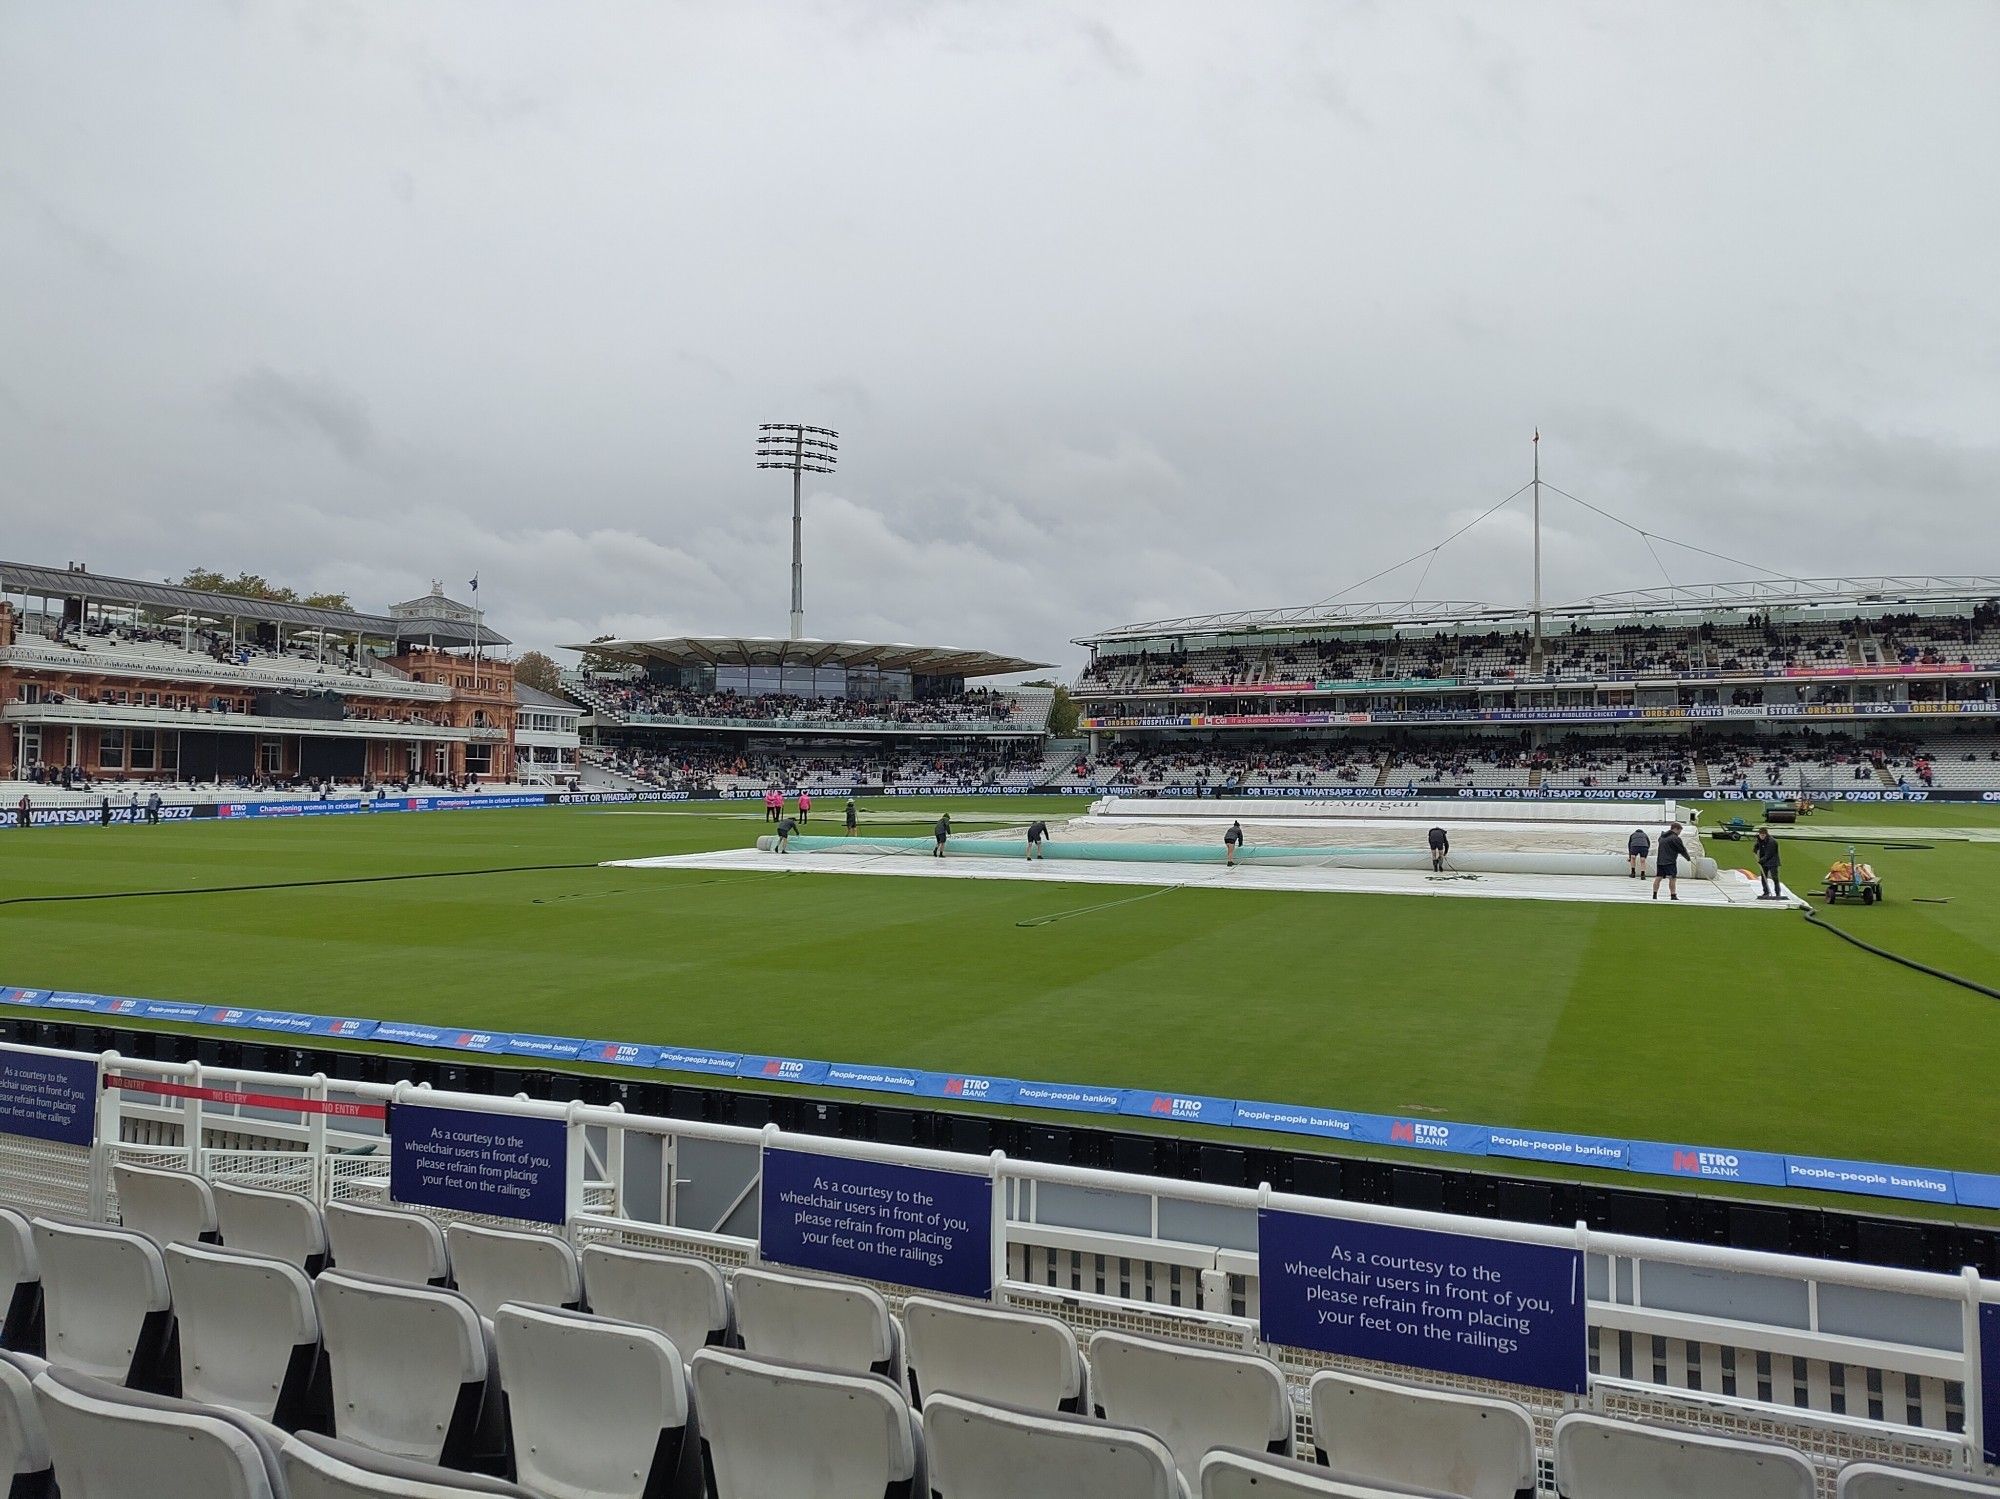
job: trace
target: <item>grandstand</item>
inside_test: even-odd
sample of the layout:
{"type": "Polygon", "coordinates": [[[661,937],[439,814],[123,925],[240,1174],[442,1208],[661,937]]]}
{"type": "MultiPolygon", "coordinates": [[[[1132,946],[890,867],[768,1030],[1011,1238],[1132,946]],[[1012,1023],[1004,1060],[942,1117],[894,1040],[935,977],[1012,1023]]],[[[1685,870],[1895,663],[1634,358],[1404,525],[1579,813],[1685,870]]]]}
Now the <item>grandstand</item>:
{"type": "Polygon", "coordinates": [[[593,743],[585,756],[593,783],[740,793],[781,785],[818,792],[953,790],[1026,791],[1046,785],[1073,766],[1075,753],[1047,743],[1053,690],[1046,686],[981,687],[980,680],[1044,669],[1044,664],[988,652],[899,644],[731,637],[678,637],[646,640],[607,640],[569,647],[585,654],[583,664],[562,674],[564,690],[589,711],[583,726],[593,743]]]}
{"type": "Polygon", "coordinates": [[[1090,749],[1069,773],[1077,784],[1171,795],[1235,791],[1430,794],[1605,791],[1984,791],[2000,788],[1991,719],[2000,708],[2000,578],[1941,577],[1783,581],[1607,594],[1540,610],[1462,602],[1349,605],[1157,620],[1078,638],[1091,654],[1074,687],[1090,749]]]}
{"type": "Polygon", "coordinates": [[[35,1078],[46,1105],[29,1136],[0,1136],[0,1248],[9,1308],[0,1348],[0,1454],[21,1493],[263,1499],[872,1496],[1286,1499],[1674,1499],[1696,1493],[1752,1499],[1965,1499],[1993,1493],[1990,1370],[2000,1303],[1978,1278],[1340,1202],[1338,1198],[674,1118],[566,1099],[532,1101],[376,1082],[15,1046],[0,1051],[9,1083],[35,1078]]]}
{"type": "Polygon", "coordinates": [[[97,574],[75,564],[61,569],[0,561],[0,604],[0,783],[19,782],[55,800],[110,790],[263,789],[437,785],[468,786],[566,782],[576,776],[576,709],[563,700],[535,697],[515,682],[512,662],[491,653],[509,643],[441,589],[378,614],[273,601],[97,574]],[[525,740],[516,740],[524,704],[535,720],[525,740]]]}

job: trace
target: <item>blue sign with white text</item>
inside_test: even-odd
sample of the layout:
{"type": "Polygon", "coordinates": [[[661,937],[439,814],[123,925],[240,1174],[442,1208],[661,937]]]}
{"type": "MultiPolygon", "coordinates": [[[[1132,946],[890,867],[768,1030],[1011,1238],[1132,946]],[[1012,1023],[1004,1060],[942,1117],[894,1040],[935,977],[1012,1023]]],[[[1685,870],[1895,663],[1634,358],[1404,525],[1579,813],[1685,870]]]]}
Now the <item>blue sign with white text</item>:
{"type": "Polygon", "coordinates": [[[1494,1130],[1489,1132],[1488,1155],[1621,1169],[1627,1165],[1629,1147],[1625,1142],[1598,1137],[1519,1130],[1494,1130]]]}
{"type": "Polygon", "coordinates": [[[0,1132],[86,1148],[95,1142],[98,1065],[96,1058],[58,1056],[0,1047],[0,1132]]]}
{"type": "Polygon", "coordinates": [[[1951,1172],[1832,1159],[1787,1156],[1787,1180],[1790,1185],[1877,1196],[1952,1204],[1957,1200],[1951,1172]]]}
{"type": "Polygon", "coordinates": [[[1177,1094],[1143,1090],[1123,1090],[1116,1111],[1122,1114],[1179,1122],[1227,1125],[1233,1121],[1235,1108],[1234,1101],[1196,1095],[1177,1094]]]}
{"type": "Polygon", "coordinates": [[[1747,1151],[1730,1151],[1717,1148],[1633,1141],[1629,1146],[1629,1168],[1636,1172],[1773,1186],[1786,1186],[1786,1160],[1782,1155],[1747,1151]]]}
{"type": "Polygon", "coordinates": [[[1382,1225],[1266,1208],[1258,1213],[1262,1337],[1268,1342],[1416,1368],[1578,1394],[1585,1392],[1588,1377],[1583,1256],[1573,1249],[1382,1225]]]}
{"type": "Polygon", "coordinates": [[[810,1270],[883,1281],[969,1298],[990,1299],[994,1277],[993,1185],[986,1176],[784,1149],[765,1149],[762,1158],[759,1247],[762,1260],[810,1270]]]}
{"type": "Polygon", "coordinates": [[[561,1118],[511,1116],[406,1103],[391,1106],[389,1121],[391,1156],[390,1196],[395,1202],[554,1224],[567,1221],[567,1127],[561,1118]]]}

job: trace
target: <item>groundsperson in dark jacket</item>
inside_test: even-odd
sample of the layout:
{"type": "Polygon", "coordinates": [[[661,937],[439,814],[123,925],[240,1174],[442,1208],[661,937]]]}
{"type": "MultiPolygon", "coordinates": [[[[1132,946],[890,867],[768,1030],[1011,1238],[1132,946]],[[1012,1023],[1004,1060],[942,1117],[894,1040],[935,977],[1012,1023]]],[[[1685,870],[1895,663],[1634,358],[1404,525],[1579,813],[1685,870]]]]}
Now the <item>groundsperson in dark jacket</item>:
{"type": "Polygon", "coordinates": [[[1778,843],[1767,826],[1760,826],[1756,831],[1753,848],[1759,870],[1761,900],[1782,900],[1783,896],[1780,874],[1780,852],[1778,843]]]}
{"type": "Polygon", "coordinates": [[[1656,871],[1652,889],[1652,898],[1657,900],[1661,882],[1666,881],[1671,900],[1678,901],[1677,884],[1678,864],[1684,860],[1689,860],[1691,856],[1681,835],[1683,825],[1676,820],[1661,836],[1656,845],[1656,871]]]}

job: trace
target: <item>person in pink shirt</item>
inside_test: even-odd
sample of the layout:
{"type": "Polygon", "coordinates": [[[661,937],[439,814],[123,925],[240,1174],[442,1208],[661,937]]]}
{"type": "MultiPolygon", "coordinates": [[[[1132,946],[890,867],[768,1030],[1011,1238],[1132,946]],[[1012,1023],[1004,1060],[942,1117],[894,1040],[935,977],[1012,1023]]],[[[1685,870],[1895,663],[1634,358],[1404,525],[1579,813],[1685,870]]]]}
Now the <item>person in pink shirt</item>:
{"type": "Polygon", "coordinates": [[[802,786],[797,799],[798,815],[798,820],[802,827],[809,821],[809,812],[811,804],[809,792],[802,786]]]}
{"type": "Polygon", "coordinates": [[[774,823],[781,818],[783,806],[783,795],[776,787],[768,790],[764,798],[766,808],[767,818],[774,823]]]}

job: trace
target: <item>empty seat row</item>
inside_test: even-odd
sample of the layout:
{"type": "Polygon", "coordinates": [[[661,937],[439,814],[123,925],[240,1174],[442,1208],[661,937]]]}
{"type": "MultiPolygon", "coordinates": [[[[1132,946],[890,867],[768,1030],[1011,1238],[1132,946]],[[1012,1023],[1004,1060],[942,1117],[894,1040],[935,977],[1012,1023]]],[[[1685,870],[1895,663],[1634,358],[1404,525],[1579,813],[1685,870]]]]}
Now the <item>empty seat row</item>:
{"type": "MultiPolygon", "coordinates": [[[[1159,1447],[1190,1492],[1202,1487],[1216,1452],[1218,1478],[1272,1493],[1275,1477],[1243,1469],[1244,1457],[1289,1461],[1295,1412],[1285,1375],[1266,1359],[1109,1332],[1091,1338],[1087,1363],[1071,1328],[1053,1317],[912,1297],[896,1318],[873,1288],[754,1269],[736,1271],[733,1286],[708,1261],[596,1243],[577,1256],[564,1239],[453,1224],[447,1231],[422,1214],[340,1203],[325,1214],[335,1266],[312,1281],[297,1264],[197,1240],[160,1247],[138,1232],[36,1220],[22,1250],[0,1214],[0,1269],[44,1249],[49,1354],[62,1368],[234,1410],[289,1430],[332,1432],[406,1459],[497,1471],[558,1458],[574,1463],[574,1406],[639,1407],[618,1429],[655,1433],[673,1452],[631,1453],[614,1440],[589,1444],[613,1471],[575,1493],[615,1493],[616,1472],[685,1473],[694,1421],[682,1358],[737,1342],[762,1375],[876,1379],[911,1407],[989,1431],[995,1410],[1014,1419],[1003,1440],[1088,1444],[1119,1428],[1159,1447]],[[386,1277],[347,1269],[354,1260],[403,1272],[386,1277]],[[178,1311],[178,1358],[164,1360],[178,1311]],[[525,1405],[502,1401],[519,1384],[525,1405]]],[[[1309,1387],[1320,1480],[1347,1486],[1307,1492],[1397,1491],[1472,1499],[1515,1499],[1535,1491],[1535,1431],[1526,1411],[1510,1402],[1323,1371],[1309,1387]]],[[[1787,1449],[1579,1415],[1558,1427],[1557,1480],[1565,1499],[1641,1499],[1695,1492],[1777,1499],[1811,1491],[1811,1468],[1787,1449]]],[[[1958,1491],[1906,1486],[1933,1481],[1895,1473],[1863,1497],[1958,1491]]],[[[1114,1466],[1138,1461],[1127,1442],[1114,1466]]]]}
{"type": "Polygon", "coordinates": [[[49,1368],[37,1373],[30,1386],[45,1470],[17,1477],[13,1495],[61,1493],[62,1499],[122,1499],[142,1493],[152,1499],[547,1499],[513,1483],[413,1463],[318,1434],[290,1434],[232,1410],[130,1390],[68,1370],[49,1368]]]}

